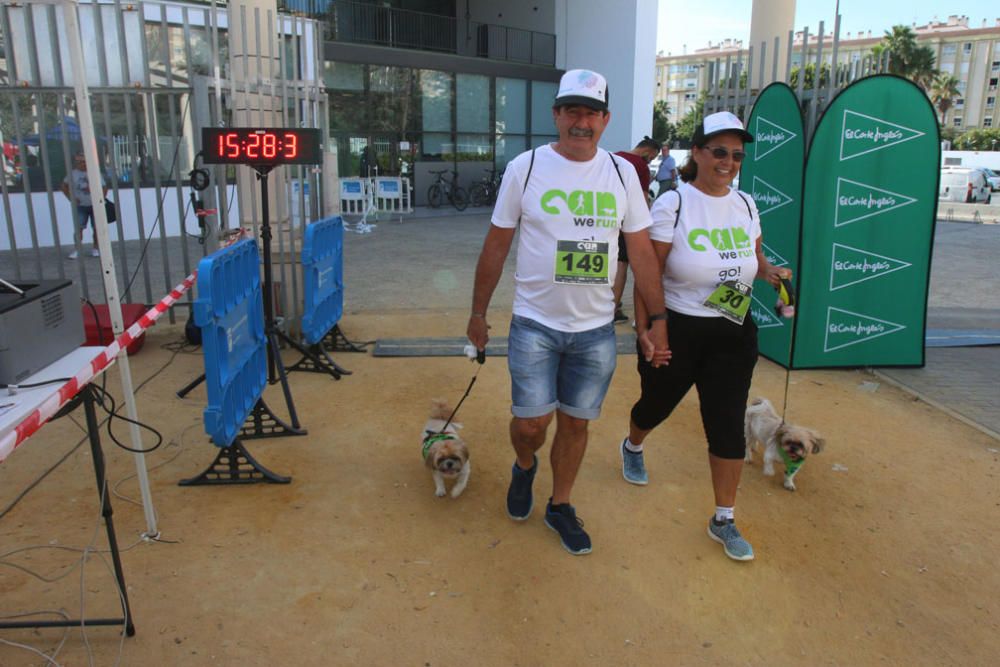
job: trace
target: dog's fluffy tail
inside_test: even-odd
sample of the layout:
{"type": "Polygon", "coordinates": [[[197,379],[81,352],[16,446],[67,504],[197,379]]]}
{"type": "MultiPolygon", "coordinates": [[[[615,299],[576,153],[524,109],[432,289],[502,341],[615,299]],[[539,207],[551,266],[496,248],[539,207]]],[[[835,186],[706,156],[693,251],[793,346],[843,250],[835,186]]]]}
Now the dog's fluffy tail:
{"type": "Polygon", "coordinates": [[[446,401],[442,399],[432,399],[432,409],[429,418],[432,419],[447,420],[451,413],[451,409],[446,401]]]}
{"type": "Polygon", "coordinates": [[[764,410],[773,410],[773,407],[768,399],[761,397],[756,397],[750,401],[747,410],[749,412],[754,412],[764,410]]]}

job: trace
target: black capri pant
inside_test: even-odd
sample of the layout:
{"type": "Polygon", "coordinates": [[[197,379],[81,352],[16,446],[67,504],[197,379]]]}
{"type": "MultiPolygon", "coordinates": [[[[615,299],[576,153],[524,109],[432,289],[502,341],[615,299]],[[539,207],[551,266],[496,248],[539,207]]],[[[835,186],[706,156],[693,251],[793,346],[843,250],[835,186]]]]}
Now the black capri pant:
{"type": "Polygon", "coordinates": [[[630,412],[633,423],[642,430],[651,430],[667,418],[693,385],[697,388],[703,425],[710,453],[725,460],[743,458],[745,450],[744,418],[752,375],[758,355],[757,328],[749,314],[741,326],[720,317],[696,317],[669,310],[668,337],[673,355],[669,365],[653,368],[639,352],[638,357],[638,370],[641,380],[641,396],[630,412]]]}

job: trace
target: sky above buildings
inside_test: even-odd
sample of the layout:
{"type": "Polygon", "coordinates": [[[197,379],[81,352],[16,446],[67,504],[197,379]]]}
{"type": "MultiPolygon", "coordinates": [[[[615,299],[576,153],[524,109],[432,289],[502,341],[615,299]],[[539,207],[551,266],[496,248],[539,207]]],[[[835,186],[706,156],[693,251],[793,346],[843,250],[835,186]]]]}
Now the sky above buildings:
{"type": "MultiPolygon", "coordinates": [[[[674,55],[691,52],[728,38],[741,39],[746,43],[750,34],[751,0],[715,0],[711,2],[693,2],[689,0],[659,0],[657,50],[674,55]]],[[[944,20],[952,14],[969,16],[969,28],[981,26],[985,18],[990,26],[1000,15],[1000,5],[983,0],[840,0],[840,12],[842,19],[841,34],[872,30],[872,36],[881,35],[894,24],[923,25],[935,19],[944,20]]],[[[837,0],[798,0],[794,24],[796,31],[808,26],[812,34],[817,30],[820,21],[825,21],[825,31],[832,31],[837,0]]]]}

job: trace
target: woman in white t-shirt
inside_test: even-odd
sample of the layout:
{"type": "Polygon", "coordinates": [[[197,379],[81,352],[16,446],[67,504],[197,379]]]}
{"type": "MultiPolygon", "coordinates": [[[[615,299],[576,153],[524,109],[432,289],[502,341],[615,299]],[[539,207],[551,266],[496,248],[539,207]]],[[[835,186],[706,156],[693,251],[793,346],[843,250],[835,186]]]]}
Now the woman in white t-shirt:
{"type": "Polygon", "coordinates": [[[649,325],[647,313],[660,313],[659,303],[650,307],[636,296],[636,314],[642,394],[632,409],[628,435],[620,445],[624,477],[633,484],[647,484],[641,444],[650,431],[667,418],[693,385],[697,387],[703,424],[709,447],[709,460],[717,511],[708,524],[708,536],[724,545],[727,556],[736,560],[753,560],[753,549],[734,526],[733,510],[744,457],[743,423],[749,389],[757,356],[757,329],[749,313],[753,278],[762,278],[776,286],[792,271],[771,265],[762,252],[760,220],[752,197],[730,188],[745,155],[743,143],[754,141],[736,116],[726,111],[708,115],[695,131],[690,158],[680,170],[683,185],[657,199],[651,211],[653,222],[649,232],[661,264],[671,358],[669,365],[653,368],[640,353],[648,346],[645,333],[649,325]]]}

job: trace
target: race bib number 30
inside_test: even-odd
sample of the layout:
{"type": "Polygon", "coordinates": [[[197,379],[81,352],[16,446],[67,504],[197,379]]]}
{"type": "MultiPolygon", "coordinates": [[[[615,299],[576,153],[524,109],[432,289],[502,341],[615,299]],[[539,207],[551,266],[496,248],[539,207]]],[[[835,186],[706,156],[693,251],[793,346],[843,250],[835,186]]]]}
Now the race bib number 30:
{"type": "Polygon", "coordinates": [[[558,241],[555,264],[554,279],[555,283],[582,285],[608,285],[608,243],[592,241],[558,241]]]}
{"type": "Polygon", "coordinates": [[[718,286],[706,300],[703,305],[719,313],[727,319],[738,324],[742,324],[749,309],[751,298],[751,287],[737,281],[726,281],[718,286]]]}

